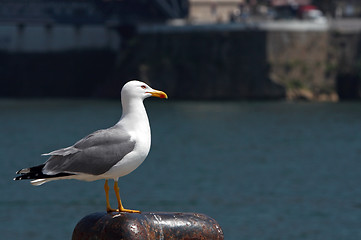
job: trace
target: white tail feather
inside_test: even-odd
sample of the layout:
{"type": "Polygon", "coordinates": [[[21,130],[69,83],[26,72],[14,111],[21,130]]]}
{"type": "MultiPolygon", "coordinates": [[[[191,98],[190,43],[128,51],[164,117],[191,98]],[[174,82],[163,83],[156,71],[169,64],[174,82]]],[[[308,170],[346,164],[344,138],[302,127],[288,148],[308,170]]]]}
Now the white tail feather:
{"type": "Polygon", "coordinates": [[[47,182],[48,181],[50,180],[44,179],[37,179],[32,181],[31,180],[31,184],[34,186],[39,186],[47,182]]]}

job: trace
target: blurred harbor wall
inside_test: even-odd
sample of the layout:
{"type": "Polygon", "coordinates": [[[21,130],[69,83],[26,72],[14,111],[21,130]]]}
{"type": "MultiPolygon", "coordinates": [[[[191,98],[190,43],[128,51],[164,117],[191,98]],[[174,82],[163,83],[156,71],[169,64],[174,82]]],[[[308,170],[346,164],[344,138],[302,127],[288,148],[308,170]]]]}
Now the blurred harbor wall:
{"type": "Polygon", "coordinates": [[[120,39],[118,34],[109,27],[101,25],[79,25],[77,26],[61,24],[39,24],[27,24],[21,23],[17,24],[3,23],[0,26],[0,50],[2,51],[18,53],[21,52],[25,53],[54,52],[64,51],[78,49],[108,49],[117,50],[119,49],[120,39]]]}
{"type": "Polygon", "coordinates": [[[110,75],[113,71],[116,57],[119,53],[121,43],[121,39],[118,33],[107,26],[99,25],[79,25],[75,26],[67,24],[45,24],[39,23],[23,24],[1,23],[0,28],[0,81],[2,85],[0,92],[0,97],[86,97],[95,96],[95,92],[110,75]]]}
{"type": "Polygon", "coordinates": [[[360,31],[344,31],[341,29],[331,29],[327,31],[268,31],[268,38],[267,56],[271,67],[270,76],[274,81],[286,87],[287,94],[287,98],[292,99],[321,100],[319,101],[332,101],[361,98],[361,44],[360,31]]]}
{"type": "Polygon", "coordinates": [[[63,29],[44,27],[45,31],[37,29],[38,33],[43,34],[48,40],[40,44],[34,40],[34,34],[25,26],[20,26],[9,35],[0,30],[0,79],[4,87],[0,89],[0,97],[97,97],[118,98],[121,86],[127,80],[137,78],[163,89],[174,99],[299,99],[318,100],[359,99],[361,95],[360,86],[361,59],[360,48],[360,33],[356,31],[345,32],[326,29],[271,29],[230,24],[226,25],[191,26],[187,27],[163,26],[152,27],[146,26],[96,29],[96,34],[89,29],[76,28],[67,31],[67,40],[65,45],[61,45],[61,34],[57,32],[63,29]],[[31,48],[33,42],[37,47],[31,48]]]}
{"type": "MultiPolygon", "coordinates": [[[[128,41],[128,44],[116,71],[120,75],[115,80],[122,78],[129,79],[135,77],[166,89],[170,96],[179,99],[281,99],[285,97],[285,88],[269,79],[269,65],[267,61],[267,34],[263,31],[243,31],[206,28],[206,29],[185,30],[180,28],[176,29],[153,29],[138,29],[138,33],[128,41]]],[[[110,88],[116,83],[112,83],[107,91],[109,94],[110,88]]]]}
{"type": "Polygon", "coordinates": [[[336,61],[329,44],[331,37],[329,31],[285,31],[276,30],[267,32],[267,58],[271,67],[270,76],[273,80],[286,88],[288,99],[328,100],[335,101],[338,97],[335,82],[335,75],[331,66],[336,61]]]}

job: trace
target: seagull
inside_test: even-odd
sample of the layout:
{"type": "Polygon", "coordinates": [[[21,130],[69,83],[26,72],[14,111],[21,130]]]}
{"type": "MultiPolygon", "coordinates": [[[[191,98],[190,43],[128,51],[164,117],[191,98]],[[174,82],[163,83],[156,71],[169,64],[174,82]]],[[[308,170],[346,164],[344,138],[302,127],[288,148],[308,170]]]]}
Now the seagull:
{"type": "Polygon", "coordinates": [[[46,162],[40,165],[22,169],[15,173],[21,175],[16,177],[13,180],[32,180],[31,184],[37,186],[53,180],[68,179],[74,179],[86,181],[92,181],[105,179],[104,187],[106,198],[106,208],[107,212],[118,212],[141,213],[137,210],[125,209],[122,204],[119,193],[118,181],[119,177],[125,176],[137,168],[145,159],[149,152],[151,144],[151,132],[148,117],[143,102],[144,99],[150,97],[168,98],[166,92],[155,90],[146,84],[137,80],[133,80],[126,83],[123,87],[121,91],[122,115],[119,121],[113,126],[109,128],[96,131],[78,141],[72,146],[56,150],[42,155],[46,156],[50,156],[46,162]],[[118,209],[112,209],[109,202],[109,189],[108,180],[114,179],[114,189],[118,205],[118,209]]]}

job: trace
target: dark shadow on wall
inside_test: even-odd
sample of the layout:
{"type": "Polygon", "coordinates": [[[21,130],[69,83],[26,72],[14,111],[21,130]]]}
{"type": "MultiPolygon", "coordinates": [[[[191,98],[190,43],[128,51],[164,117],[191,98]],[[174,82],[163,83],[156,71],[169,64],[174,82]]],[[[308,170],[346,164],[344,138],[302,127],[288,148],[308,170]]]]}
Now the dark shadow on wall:
{"type": "Polygon", "coordinates": [[[338,72],[336,76],[336,86],[339,97],[342,100],[355,100],[361,98],[361,33],[346,33],[340,36],[339,45],[339,61],[338,72]]]}
{"type": "Polygon", "coordinates": [[[269,77],[269,68],[266,55],[266,32],[253,30],[251,31],[231,31],[171,32],[161,32],[137,34],[129,40],[121,58],[118,62],[114,79],[109,82],[102,94],[110,91],[120,78],[125,79],[138,78],[157,86],[162,86],[172,98],[183,99],[280,99],[285,97],[285,89],[281,86],[273,83],[269,77]]]}
{"type": "Polygon", "coordinates": [[[0,52],[0,77],[2,85],[0,92],[0,97],[92,97],[96,91],[104,82],[114,67],[114,61],[116,54],[110,51],[96,50],[83,50],[81,51],[68,51],[52,53],[16,53],[0,52]]]}

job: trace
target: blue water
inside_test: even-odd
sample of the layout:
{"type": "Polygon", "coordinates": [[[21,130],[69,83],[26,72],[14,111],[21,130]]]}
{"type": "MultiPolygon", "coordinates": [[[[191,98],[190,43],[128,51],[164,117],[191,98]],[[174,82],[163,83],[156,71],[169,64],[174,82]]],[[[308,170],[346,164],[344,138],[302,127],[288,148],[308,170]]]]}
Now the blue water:
{"type": "MultiPolygon", "coordinates": [[[[260,102],[175,102],[156,99],[156,101],[147,100],[146,104],[152,128],[152,149],[147,159],[136,171],[120,179],[119,185],[124,207],[146,211],[204,212],[218,221],[224,231],[225,239],[269,240],[278,239],[334,239],[361,240],[361,103],[308,103],[260,102]]],[[[26,181],[12,181],[16,170],[41,163],[47,159],[39,154],[70,145],[80,138],[95,130],[113,125],[120,116],[121,110],[119,101],[70,100],[0,100],[0,222],[1,239],[70,239],[73,229],[78,221],[87,214],[105,210],[104,181],[86,183],[73,180],[51,182],[39,187],[33,187],[26,181]]],[[[111,195],[112,205],[116,207],[115,196],[111,195]]]]}

